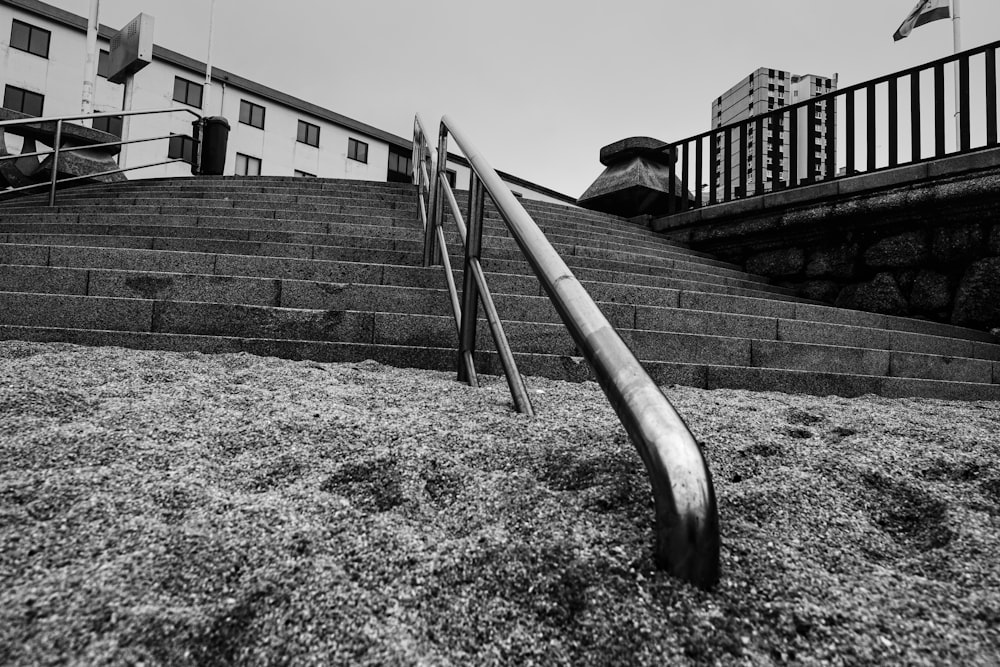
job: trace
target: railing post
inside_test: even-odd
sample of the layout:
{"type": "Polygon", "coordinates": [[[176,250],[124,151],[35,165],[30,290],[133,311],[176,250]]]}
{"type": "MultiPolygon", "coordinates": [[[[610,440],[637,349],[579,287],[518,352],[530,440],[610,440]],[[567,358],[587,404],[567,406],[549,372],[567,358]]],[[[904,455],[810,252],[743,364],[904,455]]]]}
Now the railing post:
{"type": "Polygon", "coordinates": [[[56,122],[56,130],[54,139],[53,154],[53,160],[48,204],[50,207],[55,206],[57,182],[62,130],[63,124],[61,119],[56,122]]]}
{"type": "Polygon", "coordinates": [[[440,265],[441,261],[441,250],[436,243],[436,228],[442,224],[442,214],[443,208],[439,182],[444,167],[447,163],[447,135],[442,132],[439,141],[436,166],[433,161],[429,176],[431,180],[428,202],[428,221],[425,229],[424,258],[424,266],[440,265]]]}
{"type": "Polygon", "coordinates": [[[415,116],[414,121],[413,141],[411,148],[411,183],[418,186],[418,193],[421,182],[419,167],[419,156],[421,152],[421,147],[423,142],[422,137],[422,133],[418,121],[415,116]]]}
{"type": "Polygon", "coordinates": [[[480,258],[481,252],[484,199],[483,184],[473,171],[471,171],[467,221],[467,232],[463,266],[463,281],[462,308],[459,341],[459,380],[467,382],[474,372],[474,359],[479,299],[479,292],[472,264],[480,258]]]}

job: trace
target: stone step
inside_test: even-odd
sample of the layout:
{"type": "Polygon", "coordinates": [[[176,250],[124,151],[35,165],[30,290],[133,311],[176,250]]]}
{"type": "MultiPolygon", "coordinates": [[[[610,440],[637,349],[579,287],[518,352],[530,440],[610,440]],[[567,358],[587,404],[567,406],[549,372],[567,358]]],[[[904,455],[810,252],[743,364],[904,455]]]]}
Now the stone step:
{"type": "MultiPolygon", "coordinates": [[[[355,275],[371,273],[375,256],[405,260],[388,266],[400,267],[408,262],[415,267],[422,263],[417,253],[344,247],[312,247],[313,257],[293,255],[300,250],[303,255],[307,251],[276,243],[274,251],[285,255],[268,255],[270,244],[229,242],[206,239],[156,239],[141,237],[94,237],[95,242],[108,242],[106,246],[28,244],[0,244],[0,263],[33,264],[87,268],[114,268],[159,270],[173,272],[214,273],[236,275],[264,276],[273,271],[275,276],[341,282],[355,281],[355,275]],[[266,254],[241,256],[236,250],[257,250],[266,254]],[[204,252],[211,245],[216,252],[204,252]]],[[[747,296],[798,299],[767,286],[767,291],[757,289],[755,285],[743,286],[728,278],[720,278],[714,282],[704,275],[667,270],[661,275],[636,274],[573,266],[574,275],[581,281],[612,282],[679,289],[691,289],[747,296]],[[699,280],[689,279],[696,274],[699,280]]],[[[488,261],[483,264],[494,273],[503,273],[500,268],[522,274],[532,284],[538,284],[525,261],[488,261]]]]}
{"type": "MultiPolygon", "coordinates": [[[[365,263],[308,260],[147,250],[102,248],[97,252],[80,247],[13,245],[0,244],[0,263],[8,264],[140,270],[278,278],[439,288],[443,286],[440,267],[375,266],[365,263]]],[[[646,304],[706,311],[824,322],[849,326],[885,329],[898,334],[914,333],[991,343],[996,341],[989,333],[932,322],[835,308],[793,300],[783,300],[776,295],[722,287],[713,292],[708,284],[646,277],[649,284],[624,283],[633,276],[605,272],[580,270],[575,273],[596,301],[646,304]]],[[[540,295],[542,290],[534,276],[499,273],[490,273],[488,278],[493,291],[500,293],[540,295]]],[[[461,271],[455,270],[456,284],[461,285],[461,271]]]]}
{"type": "Polygon", "coordinates": [[[325,193],[331,191],[342,193],[357,191],[386,193],[394,191],[415,193],[415,186],[406,184],[346,179],[335,179],[321,178],[305,180],[292,177],[222,177],[200,176],[196,178],[182,177],[169,177],[149,179],[141,179],[112,184],[91,184],[78,186],[62,192],[74,192],[100,191],[112,192],[134,190],[143,192],[172,191],[181,191],[200,188],[207,188],[214,192],[233,191],[244,192],[267,191],[299,191],[305,194],[325,193]]]}
{"type": "MultiPolygon", "coordinates": [[[[189,204],[202,204],[209,208],[222,207],[234,207],[234,202],[243,202],[256,208],[271,207],[284,208],[288,207],[322,205],[330,206],[349,205],[381,206],[410,209],[416,206],[415,195],[411,192],[387,193],[367,192],[316,194],[222,192],[202,188],[197,190],[182,190],[174,192],[115,191],[67,192],[58,197],[56,203],[60,207],[107,205],[168,205],[172,202],[183,201],[189,204]]],[[[10,201],[6,206],[16,209],[40,210],[47,207],[47,200],[24,199],[10,201]]]]}
{"type": "MultiPolygon", "coordinates": [[[[349,283],[331,283],[285,279],[100,269],[73,269],[42,266],[0,265],[0,291],[219,303],[322,310],[357,310],[365,308],[380,312],[404,313],[451,316],[449,300],[444,289],[349,283]]],[[[830,343],[850,347],[916,352],[1000,361],[1000,346],[970,340],[802,320],[684,309],[671,306],[640,305],[597,301],[603,313],[615,328],[644,330],[807,343],[830,343]]],[[[499,313],[504,321],[560,323],[559,315],[545,296],[494,293],[499,313]]]]}
{"type": "MultiPolygon", "coordinates": [[[[17,226],[47,224],[73,224],[160,227],[210,227],[222,229],[241,229],[279,232],[296,232],[335,235],[341,234],[401,238],[421,240],[424,232],[412,221],[381,217],[339,215],[324,221],[276,220],[266,218],[210,216],[187,214],[123,213],[75,213],[66,209],[62,212],[34,214],[0,212],[0,229],[7,232],[26,231],[31,228],[17,226]]],[[[602,235],[565,234],[558,232],[548,232],[548,239],[562,253],[598,255],[604,250],[646,257],[656,257],[692,263],[706,267],[717,267],[709,272],[736,274],[745,274],[738,266],[722,261],[701,258],[684,249],[658,245],[636,246],[618,242],[614,236],[602,235]]],[[[516,244],[501,226],[485,230],[485,247],[517,248],[516,244]]],[[[449,247],[456,250],[461,247],[457,231],[448,230],[445,235],[449,247]]]]}
{"type": "MultiPolygon", "coordinates": [[[[97,199],[101,191],[87,193],[69,194],[59,200],[61,206],[98,201],[107,205],[118,200],[118,205],[143,206],[176,206],[179,200],[187,199],[187,207],[195,204],[211,208],[234,208],[237,202],[254,209],[269,208],[299,210],[306,212],[336,212],[343,209],[325,206],[335,201],[333,196],[264,194],[256,195],[233,193],[230,197],[203,187],[196,189],[175,188],[176,192],[157,197],[140,195],[141,190],[123,192],[112,190],[101,200],[97,199]],[[306,204],[300,208],[296,204],[306,204]]],[[[649,238],[664,243],[679,245],[619,218],[572,207],[546,204],[540,207],[530,200],[522,203],[529,209],[536,208],[536,214],[552,221],[552,225],[572,225],[605,231],[610,227],[620,235],[638,239],[649,238]]],[[[390,208],[398,207],[415,216],[416,207],[412,191],[392,191],[376,195],[362,195],[360,200],[355,196],[352,200],[367,205],[390,202],[390,208]]],[[[500,220],[492,205],[487,205],[487,216],[491,219],[500,220]]],[[[352,202],[351,198],[338,197],[337,201],[352,202]]],[[[23,206],[15,203],[10,205],[19,210],[23,206]]],[[[29,208],[37,211],[37,205],[29,208]]]]}
{"type": "MultiPolygon", "coordinates": [[[[309,232],[243,228],[235,221],[224,218],[199,218],[180,216],[144,216],[142,223],[135,223],[130,216],[115,215],[109,223],[90,221],[101,220],[100,216],[85,216],[86,222],[74,222],[70,216],[43,217],[41,222],[31,222],[33,215],[19,215],[16,222],[0,221],[0,241],[12,243],[34,243],[21,235],[58,234],[62,235],[157,236],[221,239],[316,245],[345,245],[355,247],[376,247],[421,252],[423,247],[423,231],[415,228],[357,227],[339,223],[310,223],[319,231],[309,232]],[[176,224],[146,224],[147,222],[168,223],[176,224]]],[[[701,261],[668,251],[640,249],[629,251],[626,246],[610,244],[595,245],[576,243],[576,239],[566,238],[573,243],[560,243],[561,237],[549,236],[554,248],[564,257],[570,256],[614,259],[627,261],[668,262],[664,266],[743,279],[747,274],[740,270],[701,261]]],[[[503,251],[501,256],[516,259],[522,254],[513,238],[485,235],[484,246],[491,255],[503,251]]],[[[456,232],[447,236],[448,246],[453,253],[462,251],[460,241],[456,232]]],[[[767,284],[762,278],[753,277],[752,281],[767,284]]]]}
{"type": "MultiPolygon", "coordinates": [[[[354,182],[304,182],[300,179],[180,179],[80,188],[67,192],[55,212],[30,201],[0,210],[0,279],[3,337],[16,330],[24,335],[131,338],[135,344],[175,345],[182,341],[293,356],[363,354],[369,358],[426,359],[454,368],[454,323],[439,268],[420,266],[422,239],[413,186],[354,182]]],[[[973,398],[996,397],[1000,349],[991,335],[934,323],[836,309],[802,299],[723,262],[666,241],[636,222],[568,206],[521,200],[654,377],[703,386],[740,386],[850,395],[868,393],[973,398]]],[[[574,380],[581,373],[575,348],[490,202],[486,203],[484,266],[523,373],[541,371],[574,380]]],[[[479,332],[479,359],[486,369],[497,369],[484,323],[479,332]]],[[[461,250],[452,224],[445,225],[459,285],[461,250]]]]}
{"type": "MultiPolygon", "coordinates": [[[[364,226],[403,226],[420,229],[416,213],[413,208],[373,208],[369,205],[359,206],[334,206],[325,211],[312,206],[295,209],[271,204],[257,208],[249,205],[247,201],[239,201],[243,206],[236,208],[231,201],[224,205],[203,205],[201,201],[189,204],[172,197],[155,204],[146,202],[130,203],[122,202],[112,203],[72,204],[64,203],[54,208],[26,206],[8,206],[0,210],[0,219],[14,223],[27,219],[43,219],[59,216],[59,220],[69,220],[68,216],[79,216],[78,220],[94,221],[104,216],[110,219],[123,216],[140,217],[147,220],[159,217],[169,218],[214,217],[224,220],[252,220],[259,224],[263,220],[295,220],[301,222],[329,223],[335,221],[364,226]],[[380,215],[373,216],[373,210],[380,215]]],[[[686,248],[681,245],[653,235],[636,235],[620,230],[570,223],[560,223],[538,220],[539,226],[555,243],[584,240],[615,244],[623,249],[644,248],[648,252],[699,257],[713,264],[738,269],[735,265],[721,261],[686,248]]],[[[507,235],[506,227],[500,218],[486,220],[485,228],[495,235],[507,235]]],[[[445,230],[454,230],[449,215],[445,230]]],[[[233,226],[236,222],[229,222],[224,226],[233,226]]]]}
{"type": "MultiPolygon", "coordinates": [[[[421,348],[442,347],[455,336],[454,318],[419,314],[279,308],[234,304],[5,292],[0,292],[0,325],[10,326],[110,330],[193,335],[345,342],[421,348]]],[[[658,331],[619,329],[619,333],[640,360],[705,365],[812,371],[822,367],[823,372],[988,384],[1000,383],[1000,362],[908,352],[694,334],[663,333],[658,331]]],[[[522,353],[575,357],[577,350],[564,327],[552,323],[508,321],[504,327],[512,349],[522,353]]],[[[477,348],[491,349],[487,327],[479,327],[477,348]]]]}
{"type": "MultiPolygon", "coordinates": [[[[6,233],[3,242],[24,245],[76,246],[230,254],[340,261],[365,261],[406,265],[422,264],[422,255],[419,248],[411,245],[408,250],[397,250],[389,248],[278,243],[263,241],[244,241],[204,237],[192,238],[161,236],[131,236],[67,234],[29,234],[6,233]]],[[[637,272],[658,280],[674,279],[795,296],[793,291],[771,286],[748,277],[744,279],[694,271],[674,267],[673,262],[663,261],[651,264],[566,255],[564,259],[571,269],[584,275],[591,270],[622,273],[637,272]]],[[[505,251],[500,250],[482,261],[488,270],[504,273],[530,273],[530,267],[517,250],[505,251]]],[[[635,279],[641,283],[644,277],[635,279]]]]}
{"type": "MultiPolygon", "coordinates": [[[[351,343],[228,337],[122,331],[0,325],[0,339],[45,342],[67,342],[84,345],[98,345],[183,352],[220,353],[244,352],[259,355],[325,362],[355,362],[371,359],[392,366],[447,370],[455,370],[455,348],[419,348],[351,343]]],[[[857,375],[823,372],[646,361],[643,366],[660,385],[682,384],[707,389],[743,389],[851,397],[874,394],[890,397],[923,397],[953,400],[1000,401],[1000,385],[857,375]]],[[[592,372],[581,357],[514,353],[521,374],[571,381],[595,380],[592,372]]],[[[475,355],[479,373],[500,374],[500,364],[495,354],[480,350],[475,355]]]]}

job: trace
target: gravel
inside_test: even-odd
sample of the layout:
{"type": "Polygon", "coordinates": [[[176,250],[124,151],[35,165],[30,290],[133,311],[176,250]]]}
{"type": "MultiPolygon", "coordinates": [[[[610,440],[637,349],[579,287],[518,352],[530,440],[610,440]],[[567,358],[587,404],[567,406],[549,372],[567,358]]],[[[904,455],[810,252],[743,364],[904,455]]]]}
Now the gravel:
{"type": "Polygon", "coordinates": [[[722,582],[712,593],[699,591],[657,571],[652,562],[652,505],[642,464],[597,386],[529,378],[537,418],[515,415],[503,379],[487,377],[478,391],[456,382],[453,374],[391,368],[374,363],[321,364],[235,354],[207,355],[3,341],[0,345],[0,664],[295,664],[406,665],[649,664],[1000,664],[1000,468],[1000,403],[825,397],[670,387],[664,388],[703,446],[716,483],[722,529],[722,582]]]}

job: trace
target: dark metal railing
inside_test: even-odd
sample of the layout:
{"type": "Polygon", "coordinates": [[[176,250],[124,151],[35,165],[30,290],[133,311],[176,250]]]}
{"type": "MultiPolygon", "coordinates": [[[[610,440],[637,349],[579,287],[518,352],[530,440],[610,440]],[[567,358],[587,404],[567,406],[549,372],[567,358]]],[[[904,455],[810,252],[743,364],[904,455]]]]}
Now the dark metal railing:
{"type": "Polygon", "coordinates": [[[717,507],[710,473],[698,444],[687,426],[499,175],[448,117],[441,120],[437,151],[432,150],[419,115],[415,121],[413,164],[414,182],[418,185],[420,214],[425,226],[425,265],[443,263],[460,341],[460,378],[474,381],[473,357],[478,297],[482,302],[514,397],[524,389],[505,338],[497,340],[496,330],[502,331],[479,262],[482,246],[482,222],[485,197],[489,196],[601,386],[643,460],[652,486],[656,519],[656,562],[674,575],[705,589],[718,582],[720,540],[717,507]],[[445,173],[449,134],[471,163],[467,229],[445,173]],[[460,304],[444,247],[443,206],[446,198],[465,245],[463,292],[460,304]]]}
{"type": "MultiPolygon", "coordinates": [[[[155,162],[111,169],[58,179],[60,157],[67,153],[114,147],[161,140],[169,140],[177,135],[172,134],[119,141],[98,143],[86,143],[74,146],[64,146],[64,129],[67,121],[112,117],[126,117],[143,115],[187,113],[199,120],[202,116],[197,111],[183,107],[132,111],[120,111],[47,117],[32,117],[12,120],[0,121],[0,133],[19,126],[42,126],[46,124],[54,124],[52,148],[13,155],[0,155],[0,162],[20,160],[26,158],[52,156],[51,171],[48,181],[0,190],[0,195],[5,195],[39,189],[49,188],[48,206],[55,206],[57,185],[92,179],[144,168],[185,161],[183,158],[172,158],[155,162]]],[[[36,128],[31,134],[40,133],[36,128]]],[[[16,128],[12,133],[17,134],[16,128]]]]}
{"type": "Polygon", "coordinates": [[[674,156],[669,168],[668,214],[767,193],[998,146],[997,57],[1000,42],[995,42],[786,106],[676,142],[665,144],[661,150],[674,156]],[[954,102],[945,93],[950,87],[958,91],[954,102]],[[958,122],[947,123],[949,107],[958,122]]]}

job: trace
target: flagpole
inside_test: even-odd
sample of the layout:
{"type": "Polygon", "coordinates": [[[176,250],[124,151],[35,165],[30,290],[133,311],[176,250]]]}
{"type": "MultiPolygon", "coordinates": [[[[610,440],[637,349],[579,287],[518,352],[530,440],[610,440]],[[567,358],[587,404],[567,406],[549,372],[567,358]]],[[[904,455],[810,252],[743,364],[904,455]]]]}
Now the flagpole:
{"type": "MultiPolygon", "coordinates": [[[[81,114],[92,114],[95,97],[95,86],[98,55],[97,42],[99,23],[99,14],[100,0],[91,0],[88,18],[86,46],[86,55],[84,73],[83,89],[81,101],[81,114]]],[[[84,125],[91,126],[92,120],[83,120],[84,125]]]]}
{"type": "MultiPolygon", "coordinates": [[[[955,60],[954,65],[955,114],[956,128],[956,148],[961,151],[961,119],[960,66],[959,61],[955,60]]],[[[953,47],[954,49],[954,54],[958,54],[961,50],[960,15],[960,0],[952,0],[953,47]]]]}
{"type": "Polygon", "coordinates": [[[211,79],[212,59],[212,51],[214,35],[214,26],[215,0],[210,0],[209,16],[208,46],[207,50],[206,67],[203,100],[203,111],[206,116],[211,115],[211,111],[209,107],[211,99],[212,77],[211,79]]]}

